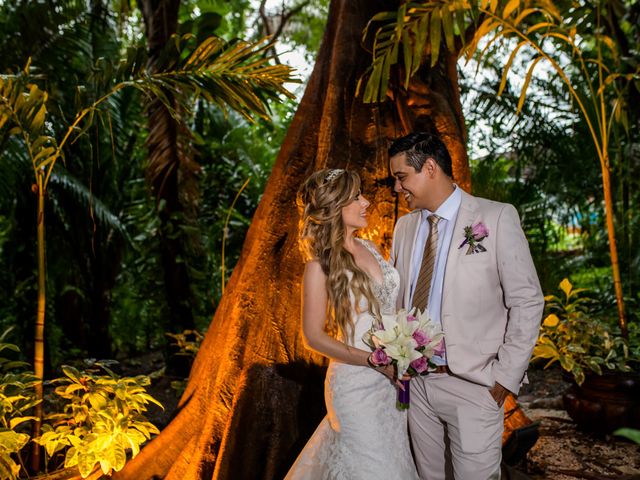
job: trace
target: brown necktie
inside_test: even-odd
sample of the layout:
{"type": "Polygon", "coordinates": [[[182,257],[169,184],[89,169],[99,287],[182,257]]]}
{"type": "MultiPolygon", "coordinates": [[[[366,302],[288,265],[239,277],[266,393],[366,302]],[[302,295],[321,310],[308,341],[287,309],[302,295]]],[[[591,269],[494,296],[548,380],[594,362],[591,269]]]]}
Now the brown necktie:
{"type": "Polygon", "coordinates": [[[424,312],[427,306],[435,264],[437,250],[438,232],[437,224],[440,219],[437,215],[432,214],[428,218],[430,225],[430,230],[426,242],[419,273],[414,291],[413,297],[412,306],[417,308],[424,312]]]}

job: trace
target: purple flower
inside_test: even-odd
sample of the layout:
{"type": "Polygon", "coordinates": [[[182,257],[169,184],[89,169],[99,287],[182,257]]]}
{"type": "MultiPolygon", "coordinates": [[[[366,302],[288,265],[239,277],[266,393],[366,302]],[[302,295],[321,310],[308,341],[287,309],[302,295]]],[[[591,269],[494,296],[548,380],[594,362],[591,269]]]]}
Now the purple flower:
{"type": "Polygon", "coordinates": [[[416,330],[413,334],[412,336],[415,341],[416,341],[417,345],[418,348],[427,344],[431,341],[431,338],[424,332],[420,330],[416,330]]]}
{"type": "Polygon", "coordinates": [[[382,348],[376,348],[372,353],[371,357],[371,361],[377,366],[388,365],[391,360],[386,353],[382,348]]]}
{"type": "Polygon", "coordinates": [[[476,241],[480,241],[489,235],[489,231],[487,227],[481,222],[478,223],[474,225],[473,224],[472,231],[473,239],[476,241]]]}
{"type": "Polygon", "coordinates": [[[445,349],[444,339],[443,338],[434,348],[434,355],[442,357],[446,350],[445,349]]]}
{"type": "Polygon", "coordinates": [[[425,357],[421,357],[411,362],[410,366],[419,374],[427,370],[428,367],[428,363],[425,357]]]}
{"type": "Polygon", "coordinates": [[[407,317],[407,321],[409,322],[416,321],[417,319],[417,317],[413,315],[408,315],[407,317]]]}

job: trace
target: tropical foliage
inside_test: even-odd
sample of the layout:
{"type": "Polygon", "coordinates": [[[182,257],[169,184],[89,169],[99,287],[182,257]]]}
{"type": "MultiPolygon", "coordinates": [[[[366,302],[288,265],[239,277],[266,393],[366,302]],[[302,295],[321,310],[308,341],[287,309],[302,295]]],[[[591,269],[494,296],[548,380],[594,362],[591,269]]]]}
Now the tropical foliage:
{"type": "MultiPolygon", "coordinates": [[[[163,343],[163,332],[175,328],[166,308],[166,296],[162,291],[162,265],[158,255],[158,213],[144,181],[146,125],[139,82],[123,89],[103,100],[99,110],[87,113],[82,136],[74,132],[61,152],[67,159],[51,173],[45,208],[48,246],[47,314],[54,316],[46,342],[55,347],[45,353],[55,365],[61,364],[58,345],[79,354],[109,357],[116,351],[135,351],[163,343]],[[141,326],[132,334],[127,329],[141,326]]],[[[232,199],[250,175],[252,179],[233,212],[228,231],[227,260],[233,266],[242,245],[234,240],[243,236],[275,156],[278,143],[290,118],[292,104],[265,106],[272,96],[268,80],[287,68],[283,65],[268,66],[265,53],[273,47],[259,41],[241,42],[234,37],[247,29],[243,19],[252,12],[242,1],[217,4],[194,2],[181,9],[180,37],[167,48],[164,65],[183,69],[187,61],[192,71],[219,56],[220,62],[211,75],[196,77],[190,86],[181,82],[179,91],[187,103],[179,112],[190,128],[193,159],[201,165],[198,181],[203,187],[193,205],[199,215],[178,227],[187,234],[185,261],[193,280],[193,308],[198,327],[205,328],[219,296],[219,275],[209,275],[211,269],[220,271],[220,223],[226,217],[232,199]],[[244,112],[236,115],[207,102],[205,88],[214,88],[244,112]],[[189,57],[199,43],[207,39],[217,24],[228,43],[210,39],[206,56],[189,57]],[[250,111],[241,107],[243,101],[252,107],[262,105],[252,121],[245,120],[250,111]],[[223,71],[236,61],[235,72],[223,71]],[[231,84],[227,89],[219,87],[221,81],[231,84]],[[191,92],[201,96],[194,104],[191,92]],[[274,123],[263,118],[273,115],[274,123]]],[[[137,10],[117,9],[104,2],[85,3],[68,1],[50,13],[31,4],[2,4],[3,51],[12,51],[0,61],[3,72],[21,70],[31,55],[38,87],[49,92],[47,131],[53,138],[62,139],[75,114],[102,97],[120,80],[132,80],[133,69],[145,69],[146,54],[137,10]],[[21,18],[33,18],[47,30],[60,32],[52,39],[21,18]],[[25,35],[42,46],[35,51],[12,40],[25,35]],[[117,60],[122,54],[132,70],[128,71],[117,60]]],[[[0,303],[5,325],[15,324],[22,344],[32,322],[33,303],[37,297],[37,278],[32,277],[37,256],[28,250],[26,238],[36,238],[36,231],[25,222],[13,222],[15,218],[34,218],[37,204],[33,202],[27,157],[16,141],[2,143],[4,176],[2,182],[3,261],[9,268],[0,281],[7,295],[0,303]]],[[[148,82],[146,91],[152,94],[167,85],[177,87],[180,78],[174,77],[148,82]]],[[[303,12],[313,17],[308,8],[316,8],[324,2],[311,2],[303,12]]]]}
{"type": "MultiPolygon", "coordinates": [[[[201,344],[204,338],[203,334],[196,330],[185,330],[180,333],[167,333],[166,335],[174,341],[170,344],[176,350],[173,355],[180,357],[188,362],[188,368],[190,369],[193,361],[198,353],[201,344]]],[[[186,387],[188,379],[184,378],[179,380],[175,380],[171,382],[171,386],[178,394],[182,394],[186,387]]]]}
{"type": "MultiPolygon", "coordinates": [[[[0,90],[0,133],[11,146],[13,152],[26,151],[35,176],[34,192],[38,196],[36,217],[37,221],[38,297],[34,362],[36,377],[44,379],[44,327],[47,308],[45,242],[45,202],[57,160],[66,158],[67,142],[74,144],[86,136],[90,146],[94,119],[98,120],[110,136],[112,153],[115,157],[111,100],[116,98],[124,88],[136,89],[145,97],[156,98],[174,118],[187,118],[192,116],[190,105],[199,99],[226,109],[234,110],[251,122],[256,118],[268,119],[268,100],[278,100],[280,95],[292,97],[282,84],[294,81],[289,67],[279,63],[272,64],[267,52],[272,46],[265,41],[245,42],[236,40],[229,42],[213,35],[200,40],[188,33],[180,37],[173,37],[152,63],[148,60],[145,45],[127,47],[123,60],[114,61],[99,57],[91,67],[88,78],[90,86],[77,85],[76,113],[68,124],[57,132],[47,114],[47,105],[53,104],[48,93],[38,85],[41,81],[38,76],[31,75],[30,58],[22,74],[6,74],[1,77],[0,90]]],[[[38,434],[43,405],[39,401],[36,406],[34,433],[38,434]]],[[[42,382],[35,384],[37,398],[42,399],[42,382]]],[[[38,452],[36,448],[32,458],[34,469],[38,464],[38,452]]],[[[68,7],[73,12],[79,8],[74,4],[68,7]]],[[[9,6],[10,14],[16,10],[9,6]]],[[[72,178],[63,174],[62,179],[72,178]]]]}
{"type": "MultiPolygon", "coordinates": [[[[64,376],[50,381],[50,385],[55,386],[52,397],[47,397],[45,422],[42,435],[33,440],[37,443],[43,445],[53,466],[57,466],[57,458],[62,455],[64,467],[77,466],[82,476],[86,477],[99,466],[105,475],[123,468],[129,452],[132,458],[139,452],[140,446],[154,434],[160,433],[145,417],[149,404],[162,405],[145,391],[150,384],[150,378],[143,375],[135,377],[124,377],[117,375],[104,364],[97,362],[92,367],[82,371],[70,366],[63,366],[64,376]],[[99,374],[101,370],[107,374],[99,374]]],[[[40,401],[37,396],[35,386],[41,382],[35,375],[24,369],[30,367],[27,363],[0,357],[0,479],[14,479],[20,477],[24,450],[33,435],[24,431],[29,421],[36,418],[29,414],[40,401]]],[[[7,351],[20,352],[17,346],[3,341],[11,330],[6,330],[0,339],[0,352],[7,351]]]]}
{"type": "MultiPolygon", "coordinates": [[[[33,416],[29,415],[30,411],[38,401],[35,392],[35,387],[39,382],[38,378],[30,372],[23,370],[29,365],[24,362],[12,360],[3,356],[0,359],[0,478],[7,479],[17,479],[22,466],[14,460],[30,439],[30,435],[24,432],[26,422],[33,420],[33,416]]],[[[19,348],[14,344],[6,343],[5,339],[12,330],[8,329],[0,336],[0,354],[4,355],[4,351],[19,352],[19,348]]]]}
{"type": "MultiPolygon", "coordinates": [[[[0,134],[5,128],[10,136],[19,134],[33,166],[38,197],[37,220],[38,242],[38,310],[36,324],[34,368],[37,378],[44,379],[44,328],[46,301],[44,226],[45,213],[44,204],[47,187],[57,159],[61,157],[64,145],[79,128],[79,136],[90,127],[90,122],[104,102],[123,88],[132,87],[159,99],[173,115],[177,115],[174,103],[166,97],[167,90],[187,109],[190,101],[200,96],[206,100],[235,110],[248,119],[255,115],[266,117],[266,98],[280,94],[292,95],[282,86],[284,82],[293,80],[290,76],[291,69],[283,65],[269,65],[269,59],[260,56],[266,47],[261,44],[240,43],[230,46],[220,39],[211,36],[198,45],[185,46],[191,36],[186,36],[179,40],[172,40],[161,55],[165,64],[161,71],[152,73],[145,69],[146,61],[143,50],[129,50],[126,60],[120,62],[115,69],[105,61],[95,68],[105,67],[95,77],[98,83],[116,83],[102,96],[92,104],[79,112],[59,143],[52,136],[42,134],[47,112],[45,104],[48,95],[31,82],[28,76],[5,76],[0,82],[0,134]],[[115,76],[102,74],[116,70],[115,76]],[[89,121],[80,128],[86,117],[89,121]],[[261,90],[262,96],[256,94],[261,90]]],[[[36,422],[40,421],[42,413],[38,404],[36,412],[36,422]]],[[[38,398],[42,399],[42,387],[39,383],[36,388],[38,398]]]]}
{"type": "Polygon", "coordinates": [[[547,315],[542,324],[539,338],[534,349],[532,361],[546,359],[545,368],[557,361],[565,371],[570,373],[580,386],[584,381],[586,372],[592,372],[601,375],[605,370],[627,372],[632,370],[632,365],[638,365],[640,361],[640,336],[636,324],[632,324],[630,340],[623,338],[618,328],[613,326],[595,312],[592,299],[585,295],[585,289],[575,289],[569,280],[564,279],[559,286],[563,296],[550,295],[545,297],[547,315]]]}
{"type": "Polygon", "coordinates": [[[148,376],[120,377],[104,365],[96,362],[95,366],[104,370],[107,375],[100,375],[91,371],[81,371],[69,366],[62,367],[65,376],[51,381],[56,387],[54,392],[62,404],[61,412],[47,415],[42,435],[35,441],[43,446],[50,458],[60,451],[64,452],[64,467],[77,466],[83,478],[88,476],[98,465],[104,474],[108,475],[123,468],[127,460],[127,451],[131,451],[132,458],[139,454],[140,446],[160,431],[144,417],[150,403],[163,406],[145,391],[150,382],[148,376]]]}

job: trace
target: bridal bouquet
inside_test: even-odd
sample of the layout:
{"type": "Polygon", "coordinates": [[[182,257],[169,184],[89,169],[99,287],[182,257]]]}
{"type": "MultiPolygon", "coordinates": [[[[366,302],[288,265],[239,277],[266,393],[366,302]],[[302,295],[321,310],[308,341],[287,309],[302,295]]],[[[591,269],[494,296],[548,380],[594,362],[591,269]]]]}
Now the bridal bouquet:
{"type": "MultiPolygon", "coordinates": [[[[363,337],[363,341],[372,348],[373,352],[370,357],[370,362],[375,366],[381,366],[392,364],[396,365],[398,378],[407,375],[411,377],[426,372],[430,366],[435,366],[429,361],[432,357],[443,353],[443,340],[444,334],[439,325],[434,324],[425,312],[416,311],[412,310],[408,312],[403,309],[393,315],[382,315],[381,322],[374,324],[371,328],[363,337]]],[[[397,408],[406,410],[409,406],[409,380],[403,380],[404,391],[399,389],[397,408]]]]}

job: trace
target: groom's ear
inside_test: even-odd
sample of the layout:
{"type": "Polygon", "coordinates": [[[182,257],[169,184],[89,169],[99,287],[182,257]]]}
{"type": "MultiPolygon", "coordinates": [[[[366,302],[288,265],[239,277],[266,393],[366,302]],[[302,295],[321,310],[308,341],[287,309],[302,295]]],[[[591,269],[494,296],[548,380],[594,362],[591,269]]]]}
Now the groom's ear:
{"type": "Polygon", "coordinates": [[[437,164],[433,158],[429,157],[425,161],[422,168],[422,172],[426,173],[432,179],[435,175],[438,167],[437,164]]]}

